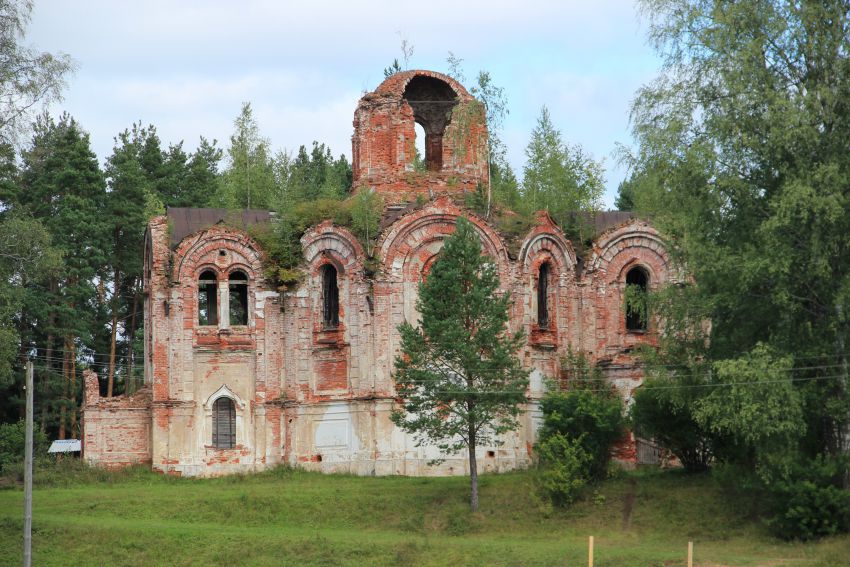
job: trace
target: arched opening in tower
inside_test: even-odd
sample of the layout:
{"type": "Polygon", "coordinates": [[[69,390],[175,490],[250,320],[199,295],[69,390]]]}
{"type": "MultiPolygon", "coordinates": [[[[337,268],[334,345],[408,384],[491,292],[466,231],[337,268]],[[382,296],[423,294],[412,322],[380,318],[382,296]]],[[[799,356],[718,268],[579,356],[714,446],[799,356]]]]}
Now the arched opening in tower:
{"type": "Polygon", "coordinates": [[[426,152],[426,146],[425,142],[426,138],[425,130],[421,124],[415,122],[414,126],[415,138],[414,148],[415,146],[415,154],[413,160],[414,171],[421,171],[427,169],[425,158],[426,152]]]}
{"type": "Polygon", "coordinates": [[[423,146],[425,167],[431,171],[441,171],[443,163],[443,139],[446,129],[451,117],[451,111],[458,102],[457,94],[445,81],[432,77],[419,75],[411,79],[405,89],[403,97],[413,110],[415,122],[422,127],[424,134],[424,141],[423,146]]]}

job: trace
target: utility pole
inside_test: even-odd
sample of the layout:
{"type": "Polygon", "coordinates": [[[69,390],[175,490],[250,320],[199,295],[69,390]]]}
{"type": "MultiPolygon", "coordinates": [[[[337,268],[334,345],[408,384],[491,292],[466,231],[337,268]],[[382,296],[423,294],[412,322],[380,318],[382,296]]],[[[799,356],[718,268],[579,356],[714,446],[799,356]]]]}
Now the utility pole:
{"type": "Polygon", "coordinates": [[[26,410],[25,433],[25,485],[24,508],[24,538],[23,567],[31,567],[32,563],[32,492],[33,470],[33,366],[32,361],[28,361],[26,367],[26,410]]]}

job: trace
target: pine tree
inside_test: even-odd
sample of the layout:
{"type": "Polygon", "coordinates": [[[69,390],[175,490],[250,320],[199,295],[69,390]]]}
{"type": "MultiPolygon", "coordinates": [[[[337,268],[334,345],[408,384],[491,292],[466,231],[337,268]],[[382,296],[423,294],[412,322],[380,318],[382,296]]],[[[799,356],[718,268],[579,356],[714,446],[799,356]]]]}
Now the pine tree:
{"type": "Polygon", "coordinates": [[[495,264],[482,254],[480,240],[471,222],[461,218],[453,235],[448,238],[428,277],[420,286],[417,307],[421,315],[421,324],[417,328],[407,322],[400,326],[401,354],[395,361],[395,380],[397,391],[403,402],[392,418],[397,425],[415,436],[419,444],[435,444],[445,453],[455,453],[466,447],[470,465],[472,511],[478,510],[478,494],[476,449],[481,445],[499,443],[499,435],[517,429],[520,406],[524,401],[529,376],[515,356],[524,339],[522,331],[511,334],[507,329],[510,294],[498,294],[499,278],[495,264]]]}
{"type": "Polygon", "coordinates": [[[207,207],[217,193],[220,180],[218,168],[223,156],[223,152],[217,145],[216,139],[211,141],[201,136],[199,146],[190,156],[187,165],[187,170],[179,199],[175,200],[172,206],[183,207],[207,207]]]}
{"type": "Polygon", "coordinates": [[[76,365],[80,344],[89,344],[99,325],[91,306],[98,302],[97,281],[103,279],[109,245],[110,225],[106,209],[105,181],[89,142],[89,137],[69,115],[63,114],[57,122],[45,114],[36,123],[32,146],[24,152],[20,189],[14,200],[16,206],[41,221],[51,235],[55,247],[60,250],[64,258],[62,272],[45,282],[38,299],[30,304],[33,321],[37,321],[39,331],[46,334],[41,342],[48,364],[47,381],[55,368],[54,361],[61,360],[62,390],[59,406],[59,437],[77,433],[77,396],[79,388],[76,365]]]}
{"type": "MultiPolygon", "coordinates": [[[[119,321],[124,321],[124,340],[123,349],[126,353],[122,367],[128,369],[128,359],[132,351],[131,343],[138,317],[141,288],[142,264],[141,251],[150,197],[156,193],[155,181],[147,173],[141,164],[142,152],[147,138],[153,131],[152,126],[146,129],[135,123],[131,130],[126,130],[118,136],[112,155],[108,158],[106,172],[109,187],[108,206],[110,223],[109,280],[111,295],[108,302],[110,338],[107,377],[107,396],[113,395],[119,345],[119,321]]],[[[125,380],[132,380],[131,376],[127,375],[125,380]]]]}

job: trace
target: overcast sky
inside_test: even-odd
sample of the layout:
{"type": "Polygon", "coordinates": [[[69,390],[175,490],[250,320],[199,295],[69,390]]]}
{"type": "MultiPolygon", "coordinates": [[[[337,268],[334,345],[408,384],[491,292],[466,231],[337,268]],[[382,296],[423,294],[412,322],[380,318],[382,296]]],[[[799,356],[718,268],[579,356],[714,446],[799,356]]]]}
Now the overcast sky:
{"type": "Polygon", "coordinates": [[[554,123],[568,143],[581,145],[597,159],[604,159],[607,172],[606,206],[612,208],[617,186],[626,174],[612,154],[618,142],[630,144],[629,109],[636,90],[655,76],[660,64],[646,40],[646,24],[632,0],[489,1],[474,2],[434,0],[420,1],[208,1],[36,0],[26,41],[45,51],[69,53],[78,64],[62,103],[53,108],[70,112],[91,135],[92,146],[102,160],[111,153],[115,135],[136,121],[154,125],[165,145],[183,140],[190,151],[202,135],[226,147],[242,102],[251,101],[262,134],[274,148],[292,151],[317,139],[350,158],[353,111],[360,96],[383,81],[383,68],[401,56],[400,44],[403,37],[415,48],[408,67],[446,71],[448,51],[463,59],[468,85],[479,70],[489,70],[496,84],[505,88],[510,110],[503,133],[512,166],[521,176],[529,136],[542,105],[548,106],[554,123]]]}

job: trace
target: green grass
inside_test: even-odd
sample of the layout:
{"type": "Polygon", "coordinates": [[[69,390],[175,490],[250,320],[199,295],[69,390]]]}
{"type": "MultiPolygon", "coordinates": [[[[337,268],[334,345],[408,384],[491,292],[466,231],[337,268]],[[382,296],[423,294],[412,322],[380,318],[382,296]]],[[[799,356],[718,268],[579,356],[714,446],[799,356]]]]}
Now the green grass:
{"type": "MultiPolygon", "coordinates": [[[[678,473],[633,472],[605,482],[568,510],[549,510],[534,497],[532,475],[526,472],[482,477],[480,513],[468,512],[468,478],[432,478],[328,476],[284,469],[256,475],[200,480],[170,478],[143,471],[86,474],[78,470],[53,475],[49,485],[35,486],[33,544],[35,565],[491,565],[586,565],[587,535],[596,536],[596,566],[683,565],[688,539],[695,542],[696,565],[847,565],[850,560],[850,536],[806,544],[781,542],[770,537],[759,522],[750,520],[724,497],[708,475],[688,476],[678,473]],[[624,524],[624,503],[635,495],[630,521],[624,524]]],[[[23,492],[17,487],[0,490],[0,565],[20,563],[23,492]]]]}

